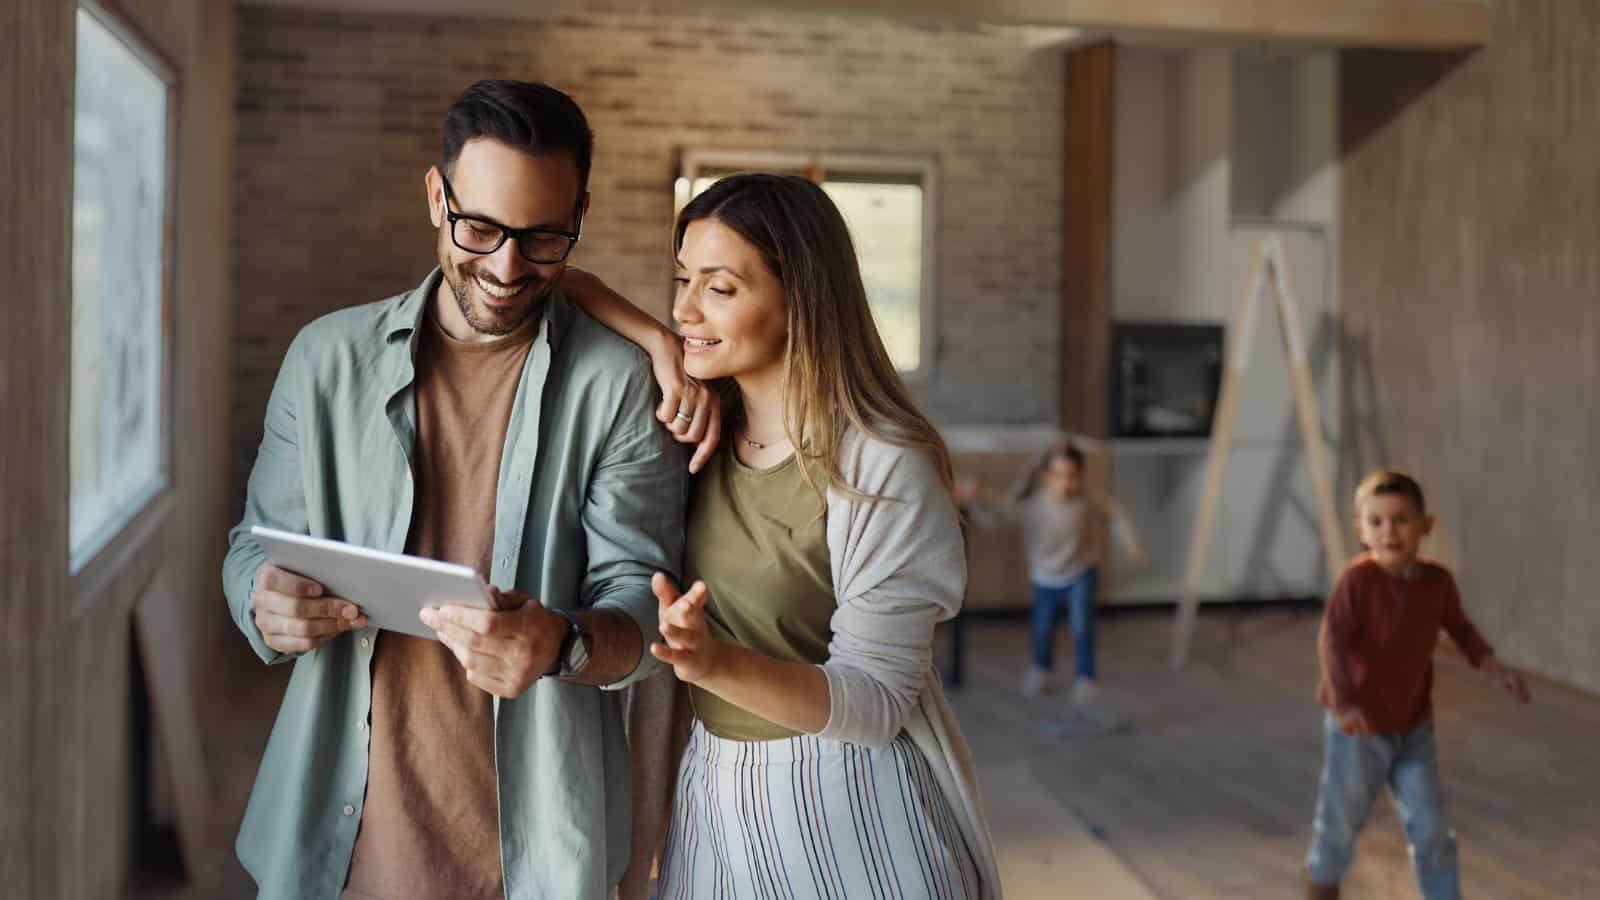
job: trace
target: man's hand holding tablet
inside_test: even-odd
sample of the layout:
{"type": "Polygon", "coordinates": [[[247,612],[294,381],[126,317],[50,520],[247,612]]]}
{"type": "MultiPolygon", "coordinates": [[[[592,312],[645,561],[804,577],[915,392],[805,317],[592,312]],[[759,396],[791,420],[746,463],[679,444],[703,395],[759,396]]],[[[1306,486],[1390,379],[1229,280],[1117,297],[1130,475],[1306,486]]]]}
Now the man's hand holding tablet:
{"type": "Polygon", "coordinates": [[[366,626],[367,618],[356,605],[342,598],[326,596],[322,584],[265,562],[256,570],[252,600],[255,621],[267,645],[278,652],[292,654],[306,653],[336,634],[366,626]]]}
{"type": "Polygon", "coordinates": [[[305,653],[340,633],[372,626],[430,639],[439,636],[418,617],[422,609],[452,605],[493,611],[496,594],[471,567],[378,550],[256,525],[251,530],[267,558],[258,568],[252,598],[255,621],[269,647],[283,653],[305,653]]]}

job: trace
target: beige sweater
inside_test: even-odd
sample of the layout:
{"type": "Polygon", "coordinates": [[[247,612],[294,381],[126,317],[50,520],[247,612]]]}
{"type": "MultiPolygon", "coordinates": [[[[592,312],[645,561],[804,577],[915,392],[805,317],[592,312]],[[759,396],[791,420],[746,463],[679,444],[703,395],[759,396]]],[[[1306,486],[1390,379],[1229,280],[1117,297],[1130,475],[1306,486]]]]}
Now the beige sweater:
{"type": "Polygon", "coordinates": [[[827,514],[828,543],[838,608],[831,621],[833,636],[824,670],[830,688],[830,719],[818,737],[884,747],[904,730],[927,758],[956,815],[983,880],[981,897],[1000,898],[1001,887],[990,834],[983,812],[970,752],[942,692],[932,653],[934,625],[958,613],[966,588],[966,558],[958,515],[932,461],[924,454],[873,439],[851,430],[841,450],[841,467],[847,483],[862,493],[888,499],[861,501],[830,490],[827,514]]]}

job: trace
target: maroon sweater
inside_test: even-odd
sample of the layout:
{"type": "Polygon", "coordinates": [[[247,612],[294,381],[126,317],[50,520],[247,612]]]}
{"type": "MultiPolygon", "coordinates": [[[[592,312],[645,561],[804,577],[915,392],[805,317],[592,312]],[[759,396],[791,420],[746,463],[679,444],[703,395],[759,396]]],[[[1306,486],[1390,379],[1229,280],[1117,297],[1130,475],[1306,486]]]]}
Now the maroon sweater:
{"type": "Polygon", "coordinates": [[[1399,734],[1419,727],[1431,720],[1432,656],[1442,627],[1476,668],[1493,651],[1463,612],[1454,579],[1447,569],[1431,561],[1419,561],[1412,577],[1404,579],[1391,574],[1365,553],[1352,560],[1341,575],[1326,605],[1319,641],[1322,674],[1316,698],[1330,709],[1360,708],[1375,734],[1399,734]]]}

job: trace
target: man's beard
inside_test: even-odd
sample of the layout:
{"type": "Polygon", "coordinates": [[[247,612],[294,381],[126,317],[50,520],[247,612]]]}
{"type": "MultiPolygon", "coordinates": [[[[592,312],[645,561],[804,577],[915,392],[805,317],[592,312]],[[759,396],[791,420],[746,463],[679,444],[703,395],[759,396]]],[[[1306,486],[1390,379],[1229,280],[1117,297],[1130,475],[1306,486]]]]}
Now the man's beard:
{"type": "Polygon", "coordinates": [[[478,333],[490,336],[501,336],[513,332],[533,314],[553,286],[553,282],[542,284],[538,275],[531,273],[526,277],[514,283],[503,283],[493,276],[466,264],[458,264],[451,267],[454,277],[446,279],[462,315],[469,326],[478,333]],[[474,300],[474,287],[471,282],[475,278],[480,278],[488,284],[498,287],[513,287],[519,291],[532,285],[531,293],[520,315],[505,321],[486,321],[479,313],[474,300]]]}

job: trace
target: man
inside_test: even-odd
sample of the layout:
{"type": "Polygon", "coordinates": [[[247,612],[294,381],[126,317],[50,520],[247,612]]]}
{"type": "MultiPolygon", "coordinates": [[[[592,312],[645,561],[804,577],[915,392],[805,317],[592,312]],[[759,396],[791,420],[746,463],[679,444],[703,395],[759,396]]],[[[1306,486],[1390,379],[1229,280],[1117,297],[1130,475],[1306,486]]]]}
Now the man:
{"type": "Polygon", "coordinates": [[[679,570],[686,485],[684,458],[653,418],[651,367],[641,352],[579,311],[556,288],[587,208],[592,135],[576,103],[547,85],[492,80],[468,88],[445,115],[443,161],[425,175],[430,216],[438,231],[438,268],[413,292],[327,315],[303,329],[290,346],[272,393],[242,522],[231,532],[223,579],[233,617],[265,662],[296,661],[238,839],[236,851],[264,897],[601,898],[617,883],[628,858],[629,806],[628,754],[617,695],[599,690],[630,685],[658,668],[645,646],[658,634],[650,574],[679,570]],[[423,613],[439,642],[374,629],[344,598],[324,596],[321,586],[268,564],[248,530],[256,524],[466,564],[498,586],[496,612],[453,607],[423,613]]]}

